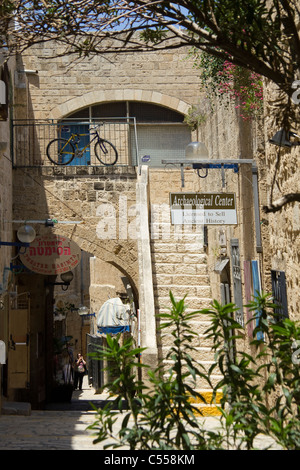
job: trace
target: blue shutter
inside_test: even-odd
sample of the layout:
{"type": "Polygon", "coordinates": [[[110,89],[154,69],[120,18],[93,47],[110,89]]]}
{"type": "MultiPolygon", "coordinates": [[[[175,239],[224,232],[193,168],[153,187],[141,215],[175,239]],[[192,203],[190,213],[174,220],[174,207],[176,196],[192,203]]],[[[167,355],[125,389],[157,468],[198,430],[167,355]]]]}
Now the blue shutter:
{"type": "MultiPolygon", "coordinates": [[[[69,123],[65,123],[61,128],[61,137],[67,139],[73,134],[86,134],[84,135],[80,135],[80,141],[78,145],[79,150],[83,149],[89,142],[90,138],[89,131],[89,124],[69,123]]],[[[90,147],[88,147],[82,157],[75,157],[71,163],[70,166],[86,165],[90,165],[90,147]]]]}

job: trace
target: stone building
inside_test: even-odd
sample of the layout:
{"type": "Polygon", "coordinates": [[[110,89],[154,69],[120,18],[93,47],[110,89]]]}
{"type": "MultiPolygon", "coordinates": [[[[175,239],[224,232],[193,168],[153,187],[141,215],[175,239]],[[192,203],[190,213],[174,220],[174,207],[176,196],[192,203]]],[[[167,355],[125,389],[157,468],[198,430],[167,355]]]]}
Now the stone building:
{"type": "MultiPolygon", "coordinates": [[[[7,300],[11,292],[30,293],[30,316],[28,325],[30,368],[25,386],[10,387],[8,382],[4,394],[6,398],[30,401],[34,407],[42,407],[49,400],[53,353],[53,307],[66,301],[75,307],[69,310],[63,334],[73,334],[75,352],[86,348],[85,334],[97,335],[94,318],[80,318],[76,312],[82,304],[95,315],[106,299],[126,293],[123,280],[130,288],[135,309],[138,313],[141,346],[147,347],[142,360],[154,366],[170,347],[170,335],[161,337],[156,316],[170,307],[169,290],[179,299],[187,295],[186,302],[189,309],[193,310],[209,306],[212,299],[235,302],[239,308],[237,319],[243,327],[250,317],[244,306],[256,289],[271,290],[271,272],[285,271],[288,304],[292,317],[297,318],[299,266],[299,207],[295,204],[283,210],[279,216],[284,222],[279,226],[277,215],[265,216],[260,208],[267,203],[273,164],[272,151],[267,142],[271,131],[261,124],[243,122],[235,108],[226,108],[218,102],[213,114],[200,90],[199,70],[195,69],[187,50],[142,54],[124,54],[78,60],[72,56],[60,56],[57,44],[47,43],[26,51],[18,60],[12,86],[14,108],[11,124],[11,162],[1,155],[1,177],[9,194],[7,199],[1,194],[1,202],[6,201],[10,223],[5,228],[8,237],[14,238],[19,224],[11,221],[31,221],[39,238],[52,234],[72,240],[81,249],[81,260],[74,270],[74,279],[66,293],[52,284],[60,279],[54,274],[12,270],[12,285],[1,296],[7,300]],[[120,158],[114,167],[100,165],[92,148],[80,161],[77,157],[69,166],[54,165],[48,160],[46,149],[50,141],[58,136],[68,138],[71,131],[89,135],[92,128],[100,123],[100,134],[116,146],[120,158]],[[217,206],[208,206],[205,224],[175,223],[172,217],[182,216],[183,208],[179,205],[177,214],[171,213],[170,196],[218,196],[217,206]],[[204,141],[210,159],[219,160],[221,165],[205,171],[187,163],[185,152],[189,142],[204,141]],[[192,105],[199,105],[205,117],[203,124],[192,132],[183,119],[192,105]],[[239,160],[229,167],[223,167],[224,161],[239,160]],[[236,204],[229,207],[229,199],[236,204]]],[[[200,320],[193,325],[198,334],[197,360],[208,368],[213,362],[211,347],[204,334],[208,321],[200,320]]],[[[293,149],[292,160],[285,156],[292,173],[287,168],[281,175],[283,187],[299,183],[292,170],[298,151],[293,149]]],[[[9,135],[8,122],[0,124],[0,130],[3,141],[9,135]]],[[[245,327],[244,348],[249,348],[251,329],[245,327]]],[[[4,342],[8,345],[9,327],[0,324],[2,331],[4,342]]],[[[8,266],[10,254],[3,259],[1,246],[1,267],[8,266]]],[[[4,213],[1,206],[1,223],[4,231],[4,213]]],[[[203,391],[205,384],[200,383],[196,386],[203,391]]],[[[10,369],[6,367],[6,376],[10,377],[10,369]]],[[[216,372],[214,379],[218,380],[221,376],[216,372]]]]}

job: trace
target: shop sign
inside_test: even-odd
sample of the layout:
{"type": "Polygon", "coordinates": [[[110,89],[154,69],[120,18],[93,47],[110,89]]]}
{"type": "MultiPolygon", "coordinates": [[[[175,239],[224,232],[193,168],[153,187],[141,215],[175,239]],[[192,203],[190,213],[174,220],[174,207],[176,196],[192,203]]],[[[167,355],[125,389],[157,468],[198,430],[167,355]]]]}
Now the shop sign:
{"type": "Polygon", "coordinates": [[[171,220],[173,224],[192,224],[215,225],[224,225],[237,224],[236,201],[235,193],[170,193],[171,220]]]}
{"type": "Polygon", "coordinates": [[[47,275],[55,275],[64,273],[68,271],[72,271],[79,263],[81,258],[81,248],[73,241],[63,236],[51,234],[51,235],[37,237],[20,257],[21,261],[27,268],[36,273],[47,275]]]}

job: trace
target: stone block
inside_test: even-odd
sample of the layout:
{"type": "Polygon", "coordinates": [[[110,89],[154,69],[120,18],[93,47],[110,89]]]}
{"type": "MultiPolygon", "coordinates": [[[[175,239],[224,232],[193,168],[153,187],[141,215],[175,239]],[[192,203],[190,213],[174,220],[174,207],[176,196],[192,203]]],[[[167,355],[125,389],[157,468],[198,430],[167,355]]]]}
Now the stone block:
{"type": "Polygon", "coordinates": [[[1,413],[4,415],[19,415],[30,416],[31,414],[31,404],[26,402],[3,402],[2,404],[2,408],[1,413]]]}

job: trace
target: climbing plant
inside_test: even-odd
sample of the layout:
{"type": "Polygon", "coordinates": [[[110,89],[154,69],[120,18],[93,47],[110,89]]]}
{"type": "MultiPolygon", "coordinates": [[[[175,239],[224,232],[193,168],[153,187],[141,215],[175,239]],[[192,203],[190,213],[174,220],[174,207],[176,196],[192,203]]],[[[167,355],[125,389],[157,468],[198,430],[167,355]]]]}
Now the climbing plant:
{"type": "Polygon", "coordinates": [[[201,86],[209,100],[212,110],[214,107],[214,98],[216,98],[226,105],[232,102],[236,109],[240,110],[240,115],[243,120],[249,120],[261,116],[263,109],[263,86],[262,77],[258,74],[243,67],[234,64],[229,60],[224,60],[206,53],[200,53],[193,49],[192,54],[195,59],[195,65],[201,69],[201,73],[200,78],[201,86]]]}

